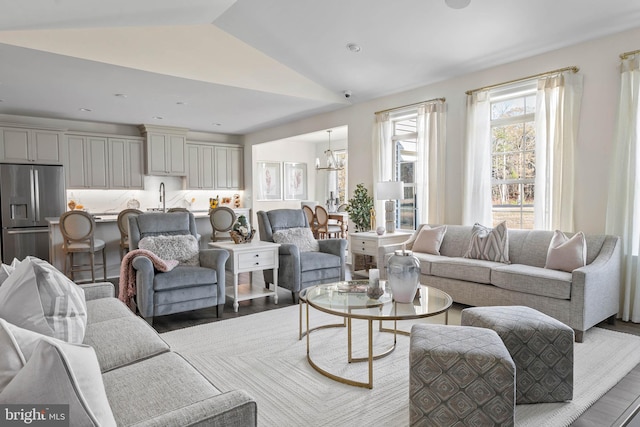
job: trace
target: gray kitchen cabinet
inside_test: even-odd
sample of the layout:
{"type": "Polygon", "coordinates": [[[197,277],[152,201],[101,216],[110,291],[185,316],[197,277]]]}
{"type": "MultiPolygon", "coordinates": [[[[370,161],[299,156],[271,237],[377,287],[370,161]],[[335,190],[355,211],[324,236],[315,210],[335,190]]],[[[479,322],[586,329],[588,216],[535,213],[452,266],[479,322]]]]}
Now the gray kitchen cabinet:
{"type": "Polygon", "coordinates": [[[12,127],[4,127],[0,129],[0,161],[12,163],[62,164],[62,135],[60,131],[52,130],[36,129],[12,127]]]}
{"type": "Polygon", "coordinates": [[[68,135],[67,140],[67,146],[66,185],[68,189],[105,189],[109,188],[109,183],[108,138],[99,136],[68,135]]]}
{"type": "Polygon", "coordinates": [[[209,144],[199,144],[187,143],[186,146],[187,173],[186,178],[186,188],[199,190],[202,189],[214,189],[215,180],[214,179],[214,146],[209,144]]]}
{"type": "Polygon", "coordinates": [[[114,189],[144,189],[144,172],[143,143],[142,139],[114,138],[108,138],[109,156],[109,188],[114,189]]]}
{"type": "Polygon", "coordinates": [[[221,146],[215,146],[215,188],[222,190],[240,190],[244,188],[243,179],[243,147],[221,146]]]}

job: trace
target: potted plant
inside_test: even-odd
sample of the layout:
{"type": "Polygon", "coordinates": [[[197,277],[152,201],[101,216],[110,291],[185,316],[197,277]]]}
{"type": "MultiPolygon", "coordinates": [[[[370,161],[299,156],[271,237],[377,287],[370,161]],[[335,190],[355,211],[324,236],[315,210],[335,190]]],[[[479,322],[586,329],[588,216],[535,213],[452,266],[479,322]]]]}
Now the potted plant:
{"type": "Polygon", "coordinates": [[[356,187],[353,197],[349,201],[346,209],[349,214],[350,219],[354,222],[357,232],[362,232],[370,230],[371,224],[371,219],[373,208],[374,208],[373,197],[368,194],[368,189],[361,183],[356,185],[356,187]]]}

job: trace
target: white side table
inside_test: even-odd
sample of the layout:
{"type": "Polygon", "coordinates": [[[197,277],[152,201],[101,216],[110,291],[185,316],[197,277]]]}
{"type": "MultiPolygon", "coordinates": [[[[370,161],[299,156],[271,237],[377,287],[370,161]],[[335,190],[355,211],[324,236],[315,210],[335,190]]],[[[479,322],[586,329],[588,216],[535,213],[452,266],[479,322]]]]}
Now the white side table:
{"type": "MultiPolygon", "coordinates": [[[[378,247],[391,244],[401,243],[407,240],[412,236],[412,232],[402,231],[397,231],[393,233],[384,233],[383,235],[379,235],[375,232],[370,231],[368,232],[363,232],[349,233],[350,242],[349,247],[351,251],[352,259],[354,261],[354,255],[363,255],[377,258],[378,254],[378,247]]],[[[354,276],[359,277],[368,277],[368,271],[364,270],[360,270],[358,271],[354,271],[354,276]]],[[[378,267],[381,268],[379,264],[378,267]]]]}
{"type": "Polygon", "coordinates": [[[233,274],[233,302],[234,312],[238,311],[240,301],[269,296],[273,296],[276,305],[278,301],[277,289],[278,287],[278,267],[279,263],[278,254],[280,244],[276,243],[260,241],[242,244],[236,244],[233,242],[223,241],[225,242],[209,242],[209,247],[224,249],[228,251],[230,255],[226,263],[226,270],[233,274]],[[242,287],[242,292],[239,291],[238,275],[241,273],[267,270],[273,268],[274,284],[274,289],[261,288],[257,289],[251,284],[242,287]]]}

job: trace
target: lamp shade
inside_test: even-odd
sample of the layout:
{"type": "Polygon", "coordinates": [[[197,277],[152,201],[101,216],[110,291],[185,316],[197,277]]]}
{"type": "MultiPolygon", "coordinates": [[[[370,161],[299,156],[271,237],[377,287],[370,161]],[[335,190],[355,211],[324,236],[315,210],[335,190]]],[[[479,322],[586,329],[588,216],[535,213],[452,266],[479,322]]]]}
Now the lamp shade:
{"type": "Polygon", "coordinates": [[[387,181],[385,182],[377,182],[376,188],[377,196],[378,200],[397,200],[403,197],[403,181],[387,181]]]}

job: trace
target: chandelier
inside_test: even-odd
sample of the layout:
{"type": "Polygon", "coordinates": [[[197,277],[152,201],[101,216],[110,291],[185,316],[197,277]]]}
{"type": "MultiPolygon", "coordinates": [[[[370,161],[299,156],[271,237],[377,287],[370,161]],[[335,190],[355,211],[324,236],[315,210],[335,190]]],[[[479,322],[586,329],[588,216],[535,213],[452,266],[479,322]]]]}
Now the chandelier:
{"type": "Polygon", "coordinates": [[[338,171],[344,169],[344,160],[340,159],[336,156],[334,151],[331,150],[331,134],[332,130],[327,130],[329,137],[329,146],[328,150],[325,150],[324,153],[326,160],[326,167],[320,167],[320,159],[316,157],[316,170],[338,171]]]}

